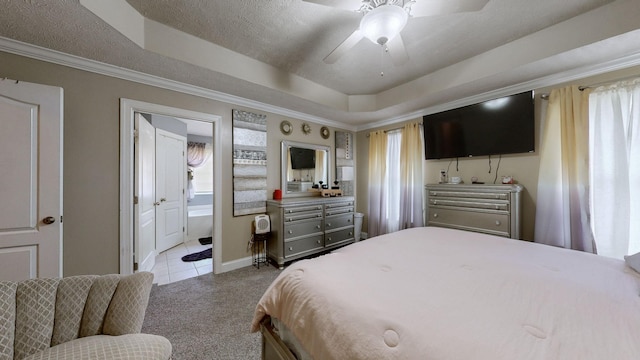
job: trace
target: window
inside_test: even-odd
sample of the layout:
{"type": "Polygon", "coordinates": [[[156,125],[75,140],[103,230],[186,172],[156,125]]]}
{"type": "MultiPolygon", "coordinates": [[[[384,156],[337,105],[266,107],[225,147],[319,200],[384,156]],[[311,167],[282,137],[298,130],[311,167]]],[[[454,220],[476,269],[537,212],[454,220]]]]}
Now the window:
{"type": "Polygon", "coordinates": [[[193,180],[193,186],[195,190],[195,194],[209,194],[213,193],[213,157],[209,155],[209,158],[204,162],[202,166],[196,168],[192,168],[193,180]]]}

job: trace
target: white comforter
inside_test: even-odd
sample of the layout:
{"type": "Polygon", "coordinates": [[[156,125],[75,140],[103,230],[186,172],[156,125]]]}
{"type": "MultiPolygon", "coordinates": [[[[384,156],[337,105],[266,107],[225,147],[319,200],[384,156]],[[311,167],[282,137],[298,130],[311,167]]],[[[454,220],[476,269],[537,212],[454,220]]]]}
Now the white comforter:
{"type": "Polygon", "coordinates": [[[260,321],[266,314],[279,319],[291,330],[309,354],[318,359],[610,359],[640,359],[640,276],[622,261],[554,247],[469,232],[433,227],[411,229],[359,242],[316,259],[299,261],[286,268],[268,289],[257,306],[252,326],[253,331],[258,330],[260,321]]]}

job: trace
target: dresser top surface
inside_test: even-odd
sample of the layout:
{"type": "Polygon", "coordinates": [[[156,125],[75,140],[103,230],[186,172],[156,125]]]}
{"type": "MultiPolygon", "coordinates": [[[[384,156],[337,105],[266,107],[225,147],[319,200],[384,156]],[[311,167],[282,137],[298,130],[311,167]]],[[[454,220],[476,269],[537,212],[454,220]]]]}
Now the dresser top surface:
{"type": "Polygon", "coordinates": [[[280,207],[300,205],[326,204],[335,202],[354,201],[354,197],[352,196],[321,197],[307,197],[291,198],[287,198],[280,200],[268,200],[266,205],[280,207]]]}
{"type": "Polygon", "coordinates": [[[429,191],[457,191],[480,192],[520,192],[524,190],[523,186],[519,184],[428,184],[424,187],[429,191]]]}

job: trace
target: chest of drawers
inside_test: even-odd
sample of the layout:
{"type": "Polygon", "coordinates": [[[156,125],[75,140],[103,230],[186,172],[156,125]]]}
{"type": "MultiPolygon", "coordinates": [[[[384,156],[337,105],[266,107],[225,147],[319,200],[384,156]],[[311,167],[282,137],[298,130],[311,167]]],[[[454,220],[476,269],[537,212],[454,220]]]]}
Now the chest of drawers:
{"type": "Polygon", "coordinates": [[[267,243],[267,255],[271,261],[281,268],[288,262],[354,242],[354,228],[353,224],[354,204],[354,197],[318,198],[308,198],[272,200],[267,202],[267,209],[271,222],[271,235],[267,243]]]}
{"type": "Polygon", "coordinates": [[[521,185],[496,185],[474,184],[470,185],[454,184],[435,184],[426,186],[426,202],[425,223],[429,226],[437,226],[454,228],[485,233],[517,239],[522,239],[521,222],[521,203],[520,199],[523,188],[521,185]]]}

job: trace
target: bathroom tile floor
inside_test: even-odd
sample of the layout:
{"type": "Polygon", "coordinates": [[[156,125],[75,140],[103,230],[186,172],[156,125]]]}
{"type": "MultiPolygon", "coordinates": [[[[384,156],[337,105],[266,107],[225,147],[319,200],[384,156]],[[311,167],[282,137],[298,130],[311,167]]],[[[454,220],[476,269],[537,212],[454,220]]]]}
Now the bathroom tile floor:
{"type": "Polygon", "coordinates": [[[181,258],[185,255],[205,250],[211,248],[212,244],[206,245],[201,245],[198,240],[193,240],[178,245],[161,253],[156,256],[154,268],[150,271],[154,274],[154,283],[162,285],[177,281],[186,279],[212,272],[213,266],[211,258],[193,262],[184,262],[181,258]]]}

